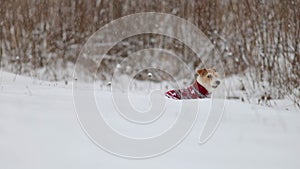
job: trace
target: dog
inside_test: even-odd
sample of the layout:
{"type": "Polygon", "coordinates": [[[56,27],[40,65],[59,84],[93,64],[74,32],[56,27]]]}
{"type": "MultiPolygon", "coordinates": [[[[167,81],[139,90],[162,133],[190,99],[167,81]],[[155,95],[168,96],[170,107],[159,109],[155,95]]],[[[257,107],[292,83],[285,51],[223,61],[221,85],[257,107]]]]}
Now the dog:
{"type": "Polygon", "coordinates": [[[196,99],[209,98],[211,94],[221,83],[220,77],[218,72],[214,69],[199,69],[195,72],[197,72],[197,77],[193,84],[187,88],[183,89],[175,89],[167,91],[165,94],[166,97],[169,98],[177,100],[188,99],[196,99]]]}

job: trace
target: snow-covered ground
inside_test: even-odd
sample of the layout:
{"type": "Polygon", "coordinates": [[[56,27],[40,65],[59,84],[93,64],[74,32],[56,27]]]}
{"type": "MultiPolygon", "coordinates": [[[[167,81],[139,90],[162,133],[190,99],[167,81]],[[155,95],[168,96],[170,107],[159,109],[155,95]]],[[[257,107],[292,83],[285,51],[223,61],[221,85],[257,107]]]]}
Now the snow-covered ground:
{"type": "MultiPolygon", "coordinates": [[[[0,72],[0,169],[63,169],[70,168],[74,169],[99,168],[126,168],[130,169],[139,168],[159,169],[164,168],[180,169],[184,168],[229,169],[300,169],[300,112],[295,109],[292,111],[249,104],[233,100],[226,101],[226,109],[220,125],[213,137],[206,144],[198,145],[199,132],[206,117],[205,111],[209,109],[209,100],[200,100],[200,106],[201,112],[192,131],[182,143],[171,151],[159,157],[142,160],[134,160],[119,158],[100,149],[85,135],[78,122],[74,107],[71,84],[66,85],[63,83],[47,82],[20,76],[16,76],[10,73],[0,72]]],[[[112,109],[111,115],[106,113],[105,117],[116,129],[129,134],[143,136],[154,135],[159,128],[163,130],[169,125],[167,122],[176,118],[177,114],[174,110],[178,106],[176,101],[166,100],[166,105],[173,107],[162,120],[166,122],[157,126],[152,126],[148,132],[144,132],[122,121],[112,109]]],[[[106,101],[106,110],[111,104],[110,92],[98,90],[96,98],[101,102],[106,101]]],[[[130,95],[133,104],[140,103],[141,95],[130,95]]],[[[143,109],[143,106],[137,108],[143,109]]]]}

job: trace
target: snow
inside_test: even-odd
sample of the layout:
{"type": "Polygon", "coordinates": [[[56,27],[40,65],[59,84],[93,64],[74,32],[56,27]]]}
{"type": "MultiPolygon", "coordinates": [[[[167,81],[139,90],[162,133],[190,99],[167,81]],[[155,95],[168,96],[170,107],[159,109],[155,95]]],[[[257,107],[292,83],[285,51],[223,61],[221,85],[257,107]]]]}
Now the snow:
{"type": "MultiPolygon", "coordinates": [[[[85,134],[81,128],[76,115],[73,100],[71,84],[66,85],[62,82],[50,82],[33,79],[28,77],[16,76],[12,74],[0,71],[0,168],[7,169],[63,169],[70,168],[74,169],[93,168],[137,168],[156,169],[165,168],[180,169],[184,168],[231,169],[298,169],[300,165],[300,113],[296,109],[292,111],[249,104],[234,100],[227,100],[224,116],[219,127],[213,137],[207,143],[200,145],[197,141],[210,105],[208,99],[200,100],[200,112],[196,124],[191,132],[184,141],[171,151],[159,157],[141,160],[132,160],[120,158],[110,154],[97,147],[85,134]]],[[[167,107],[172,107],[154,124],[143,126],[128,123],[117,114],[113,108],[110,92],[96,89],[96,97],[98,102],[105,102],[104,109],[112,112],[103,115],[114,128],[124,134],[140,137],[153,136],[167,128],[177,116],[177,111],[180,101],[166,100],[167,107]]],[[[130,94],[131,103],[141,110],[147,110],[144,106],[149,106],[148,98],[140,94],[130,94]]]]}

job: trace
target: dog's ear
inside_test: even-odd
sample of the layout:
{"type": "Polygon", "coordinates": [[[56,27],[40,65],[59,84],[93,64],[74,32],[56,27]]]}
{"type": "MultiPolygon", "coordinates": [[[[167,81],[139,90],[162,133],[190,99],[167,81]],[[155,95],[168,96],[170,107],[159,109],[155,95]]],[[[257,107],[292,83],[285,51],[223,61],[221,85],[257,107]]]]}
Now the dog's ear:
{"type": "Polygon", "coordinates": [[[197,72],[199,75],[204,76],[208,73],[207,69],[203,68],[205,69],[198,69],[197,72]]]}

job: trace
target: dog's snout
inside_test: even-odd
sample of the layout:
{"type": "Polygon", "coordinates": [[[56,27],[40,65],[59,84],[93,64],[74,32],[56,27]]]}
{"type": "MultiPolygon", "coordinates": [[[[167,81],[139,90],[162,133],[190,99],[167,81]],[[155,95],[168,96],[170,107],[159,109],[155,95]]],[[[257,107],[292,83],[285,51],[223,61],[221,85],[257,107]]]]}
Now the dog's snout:
{"type": "Polygon", "coordinates": [[[218,79],[215,83],[218,85],[221,83],[218,79]]]}

